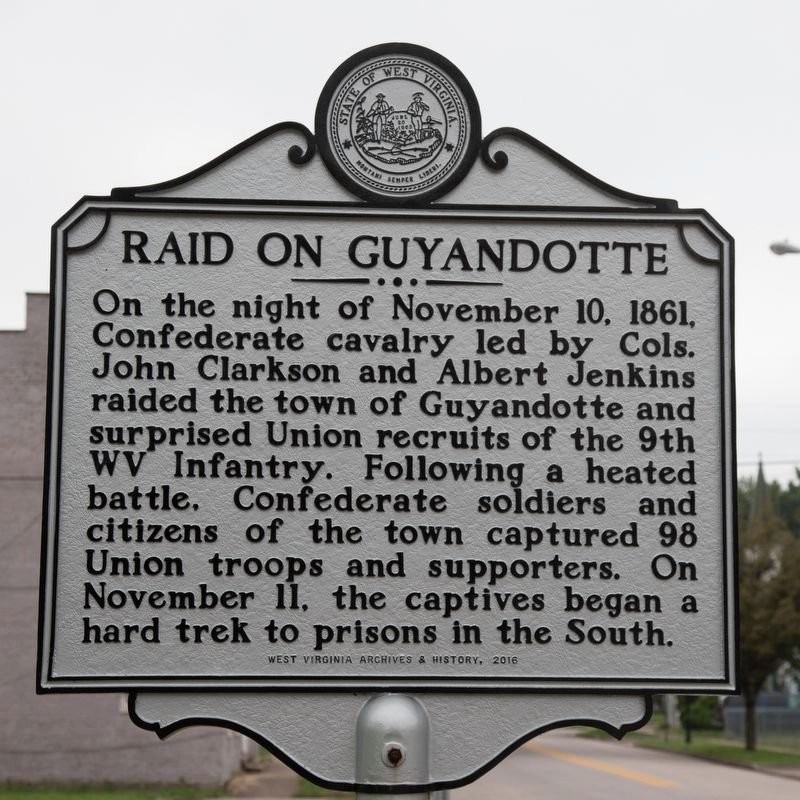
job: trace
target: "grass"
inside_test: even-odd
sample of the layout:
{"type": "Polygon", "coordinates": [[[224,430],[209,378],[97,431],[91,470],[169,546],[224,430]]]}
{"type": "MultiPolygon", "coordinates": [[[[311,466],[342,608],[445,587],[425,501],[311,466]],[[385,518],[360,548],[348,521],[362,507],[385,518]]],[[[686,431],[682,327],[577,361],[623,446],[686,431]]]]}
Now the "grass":
{"type": "Polygon", "coordinates": [[[225,793],[221,788],[213,789],[182,786],[164,786],[146,787],[142,786],[122,787],[110,786],[48,785],[0,784],[0,800],[201,800],[212,797],[219,797],[225,793]]]}
{"type": "MultiPolygon", "coordinates": [[[[625,742],[632,742],[638,746],[708,759],[741,766],[760,767],[800,767],[800,750],[782,747],[777,749],[771,748],[768,744],[759,746],[756,751],[746,751],[743,742],[725,739],[716,731],[693,731],[691,743],[687,745],[684,741],[683,730],[673,728],[666,739],[664,730],[649,726],[650,731],[628,733],[625,737],[625,742]]],[[[587,728],[582,735],[592,738],[609,739],[609,735],[597,729],[587,728]]]]}
{"type": "Polygon", "coordinates": [[[681,754],[711,759],[744,766],[800,767],[800,752],[790,752],[786,750],[774,750],[767,747],[760,747],[754,751],[747,751],[742,743],[722,739],[717,736],[703,732],[693,732],[693,741],[689,744],[684,743],[682,731],[676,731],[670,739],[665,739],[661,736],[643,733],[634,733],[625,738],[631,738],[637,745],[653,749],[664,750],[681,754]]]}

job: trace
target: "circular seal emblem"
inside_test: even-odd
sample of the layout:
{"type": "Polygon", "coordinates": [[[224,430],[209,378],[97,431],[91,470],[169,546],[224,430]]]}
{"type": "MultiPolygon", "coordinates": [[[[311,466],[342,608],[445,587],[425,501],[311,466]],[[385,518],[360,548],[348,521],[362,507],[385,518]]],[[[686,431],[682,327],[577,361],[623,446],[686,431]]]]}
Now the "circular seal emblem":
{"type": "Polygon", "coordinates": [[[326,165],[344,185],[360,197],[383,203],[407,205],[429,201],[443,194],[461,180],[474,161],[480,142],[480,112],[474,93],[466,79],[456,67],[437,53],[415,45],[397,43],[376,46],[357,53],[338,68],[325,85],[317,107],[315,124],[317,142],[326,165]]]}

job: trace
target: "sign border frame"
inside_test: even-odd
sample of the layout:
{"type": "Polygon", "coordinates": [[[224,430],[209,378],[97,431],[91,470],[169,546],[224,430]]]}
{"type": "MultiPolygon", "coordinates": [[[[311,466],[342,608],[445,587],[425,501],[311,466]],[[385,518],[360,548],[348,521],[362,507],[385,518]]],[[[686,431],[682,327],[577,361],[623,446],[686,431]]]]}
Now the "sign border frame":
{"type": "Polygon", "coordinates": [[[477,204],[441,204],[423,209],[399,205],[306,201],[250,200],[240,201],[185,198],[160,198],[122,197],[114,191],[111,197],[85,196],[51,227],[51,278],[45,459],[36,691],[40,694],[56,692],[248,692],[353,692],[396,691],[466,693],[652,694],[664,692],[734,694],[741,690],[738,665],[739,615],[735,479],[736,473],[734,298],[735,253],[732,236],[704,209],[614,208],[477,204]],[[481,686],[479,678],[446,676],[434,678],[405,677],[379,678],[352,677],[272,678],[273,684],[250,676],[154,678],[57,678],[53,674],[58,519],[51,534],[50,519],[60,491],[61,417],[63,410],[64,325],[66,310],[66,259],[68,251],[88,248],[104,235],[114,209],[142,212],[210,212],[224,215],[246,213],[249,206],[256,215],[275,208],[285,213],[333,216],[445,217],[505,218],[580,219],[582,214],[597,222],[618,217],[628,222],[658,220],[676,225],[683,236],[681,222],[700,224],[728,249],[727,265],[721,250],[719,287],[722,486],[722,537],[724,678],[590,678],[573,678],[572,682],[597,682],[596,687],[556,685],[565,678],[487,678],[481,686]],[[92,241],[75,247],[67,246],[67,234],[90,211],[106,212],[105,224],[92,241]],[[728,287],[722,271],[727,266],[728,287]],[[240,680],[238,685],[223,684],[240,680]]]}

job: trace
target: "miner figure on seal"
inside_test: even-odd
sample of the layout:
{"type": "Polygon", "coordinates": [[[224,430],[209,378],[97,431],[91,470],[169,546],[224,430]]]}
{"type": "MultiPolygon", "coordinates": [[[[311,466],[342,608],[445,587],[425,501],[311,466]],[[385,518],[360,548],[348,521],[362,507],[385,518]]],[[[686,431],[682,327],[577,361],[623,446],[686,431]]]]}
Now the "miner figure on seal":
{"type": "Polygon", "coordinates": [[[407,112],[411,115],[411,119],[414,129],[416,141],[420,141],[422,137],[422,118],[424,113],[430,110],[429,106],[422,102],[423,92],[414,92],[411,104],[407,107],[407,112]]]}

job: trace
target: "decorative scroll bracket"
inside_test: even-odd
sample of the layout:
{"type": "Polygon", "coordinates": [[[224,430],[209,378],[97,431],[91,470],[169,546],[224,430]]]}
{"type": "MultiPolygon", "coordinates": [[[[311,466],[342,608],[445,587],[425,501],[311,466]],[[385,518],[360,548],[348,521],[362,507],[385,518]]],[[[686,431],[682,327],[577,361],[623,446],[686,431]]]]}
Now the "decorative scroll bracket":
{"type": "MultiPolygon", "coordinates": [[[[425,693],[400,701],[405,713],[398,716],[398,730],[386,726],[386,702],[375,705],[377,697],[401,697],[368,693],[237,693],[158,693],[130,694],[129,711],[133,722],[163,738],[183,727],[201,724],[229,727],[253,738],[308,779],[332,789],[395,793],[452,788],[468,783],[485,773],[525,741],[548,730],[569,725],[590,725],[601,729],[618,738],[648,722],[652,707],[650,697],[626,695],[575,694],[535,694],[425,693]],[[429,777],[425,780],[420,763],[421,754],[415,750],[415,767],[398,772],[399,781],[383,782],[388,768],[370,768],[358,759],[359,737],[364,751],[364,719],[382,730],[381,746],[391,740],[403,741],[407,725],[417,726],[422,712],[429,722],[429,777]]],[[[374,729],[366,739],[378,737],[374,729]]]]}

